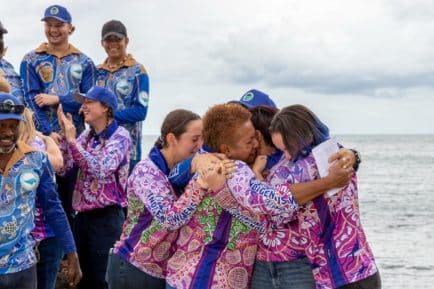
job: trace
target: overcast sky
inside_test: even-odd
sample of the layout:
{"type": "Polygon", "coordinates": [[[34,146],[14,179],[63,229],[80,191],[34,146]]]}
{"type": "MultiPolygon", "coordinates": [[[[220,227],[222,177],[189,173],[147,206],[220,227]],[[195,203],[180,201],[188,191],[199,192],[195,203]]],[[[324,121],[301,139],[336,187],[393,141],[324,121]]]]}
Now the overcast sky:
{"type": "Polygon", "coordinates": [[[237,99],[251,87],[267,92],[280,107],[298,103],[308,106],[330,127],[333,134],[397,134],[434,133],[434,1],[422,0],[336,0],[320,1],[307,0],[291,1],[224,0],[216,1],[190,0],[150,1],[146,0],[102,1],[76,0],[55,2],[42,0],[2,0],[1,21],[9,31],[5,38],[8,49],[6,57],[17,69],[24,54],[45,41],[41,19],[45,8],[52,4],[62,4],[70,10],[76,30],[69,40],[100,65],[106,55],[100,44],[101,28],[104,22],[116,18],[126,24],[130,40],[128,51],[148,69],[150,80],[150,106],[144,129],[146,134],[156,134],[165,115],[174,108],[186,108],[202,114],[213,104],[237,99]]]}

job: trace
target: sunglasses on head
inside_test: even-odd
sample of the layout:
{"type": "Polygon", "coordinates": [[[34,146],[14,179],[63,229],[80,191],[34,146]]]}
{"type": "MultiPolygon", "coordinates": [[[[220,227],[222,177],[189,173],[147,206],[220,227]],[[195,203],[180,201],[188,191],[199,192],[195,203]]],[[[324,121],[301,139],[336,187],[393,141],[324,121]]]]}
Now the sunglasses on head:
{"type": "Polygon", "coordinates": [[[1,104],[0,105],[0,113],[7,113],[22,114],[24,110],[24,105],[16,105],[8,103],[3,103],[1,104]]]}

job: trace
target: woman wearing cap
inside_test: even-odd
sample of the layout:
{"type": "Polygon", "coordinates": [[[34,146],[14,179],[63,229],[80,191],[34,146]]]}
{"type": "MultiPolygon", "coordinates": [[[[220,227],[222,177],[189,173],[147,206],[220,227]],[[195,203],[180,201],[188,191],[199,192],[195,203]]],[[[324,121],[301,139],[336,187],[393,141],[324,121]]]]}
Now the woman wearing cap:
{"type": "Polygon", "coordinates": [[[107,54],[107,58],[102,64],[98,66],[97,77],[97,85],[105,87],[112,91],[117,96],[118,102],[118,109],[115,113],[115,119],[130,132],[132,141],[130,172],[141,157],[142,124],[146,117],[148,109],[149,93],[149,78],[144,66],[136,61],[131,54],[127,54],[126,50],[129,42],[126,26],[118,20],[112,20],[105,23],[102,28],[101,43],[107,54]]]}
{"type": "Polygon", "coordinates": [[[129,165],[130,145],[130,137],[128,131],[119,125],[114,118],[114,113],[117,108],[117,101],[115,95],[106,88],[95,86],[84,96],[77,96],[77,100],[83,103],[81,108],[86,122],[89,126],[76,140],[76,130],[70,116],[65,116],[60,105],[58,111],[58,118],[65,138],[61,143],[61,148],[64,153],[64,173],[76,166],[80,169],[73,193],[73,207],[77,214],[75,221],[74,230],[83,276],[78,288],[107,288],[105,277],[109,250],[118,239],[122,231],[122,225],[125,218],[123,210],[127,205],[126,192],[126,185],[129,165]]]}

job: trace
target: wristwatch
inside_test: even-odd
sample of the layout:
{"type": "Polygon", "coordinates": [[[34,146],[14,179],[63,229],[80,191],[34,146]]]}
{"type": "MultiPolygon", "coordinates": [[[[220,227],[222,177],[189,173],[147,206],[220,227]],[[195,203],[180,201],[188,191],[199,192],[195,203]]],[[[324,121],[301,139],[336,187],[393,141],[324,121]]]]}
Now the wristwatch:
{"type": "Polygon", "coordinates": [[[355,158],[355,162],[353,166],[353,168],[356,172],[358,170],[359,166],[361,163],[362,162],[360,154],[357,150],[353,149],[349,149],[354,153],[355,158]]]}

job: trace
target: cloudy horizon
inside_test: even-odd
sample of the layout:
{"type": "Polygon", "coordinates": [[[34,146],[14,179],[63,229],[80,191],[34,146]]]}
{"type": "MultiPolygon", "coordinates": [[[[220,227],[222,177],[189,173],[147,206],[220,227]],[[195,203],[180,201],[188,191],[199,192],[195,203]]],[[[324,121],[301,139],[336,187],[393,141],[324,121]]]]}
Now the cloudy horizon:
{"type": "Polygon", "coordinates": [[[106,54],[100,44],[100,30],[104,22],[114,18],[126,23],[130,40],[128,51],[148,69],[150,80],[150,106],[144,129],[144,134],[157,134],[164,116],[171,110],[183,107],[202,114],[213,104],[240,98],[243,93],[252,87],[268,93],[280,107],[298,103],[308,106],[329,126],[333,134],[434,134],[434,115],[431,111],[434,103],[434,2],[422,0],[316,1],[275,0],[207,1],[192,0],[182,1],[124,1],[121,8],[118,1],[33,1],[15,0],[2,7],[1,21],[9,31],[5,36],[5,43],[8,48],[5,58],[19,70],[19,63],[24,55],[45,40],[41,19],[45,8],[52,4],[65,5],[71,13],[76,30],[69,41],[88,55],[98,64],[104,60],[106,54]]]}

